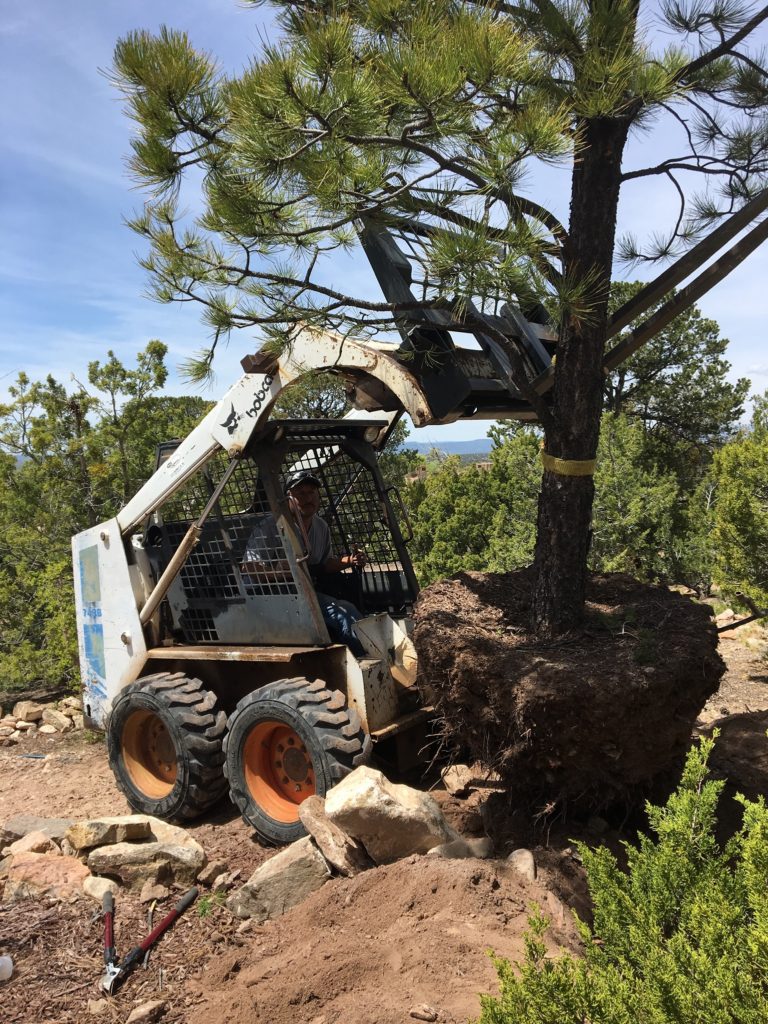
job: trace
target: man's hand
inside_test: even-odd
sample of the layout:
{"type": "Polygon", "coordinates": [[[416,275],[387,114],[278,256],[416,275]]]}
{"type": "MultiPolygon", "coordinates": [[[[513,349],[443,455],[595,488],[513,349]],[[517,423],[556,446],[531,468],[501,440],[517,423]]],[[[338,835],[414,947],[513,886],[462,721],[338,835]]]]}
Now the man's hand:
{"type": "Polygon", "coordinates": [[[356,546],[354,546],[351,554],[343,556],[341,560],[343,565],[346,567],[363,568],[367,562],[367,554],[356,546]]]}

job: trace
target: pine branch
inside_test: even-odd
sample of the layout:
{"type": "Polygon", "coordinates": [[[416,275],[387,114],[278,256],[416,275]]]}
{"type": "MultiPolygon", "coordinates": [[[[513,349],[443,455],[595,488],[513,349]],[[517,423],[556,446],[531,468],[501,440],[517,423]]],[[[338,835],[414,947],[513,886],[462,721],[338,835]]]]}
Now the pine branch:
{"type": "Polygon", "coordinates": [[[679,82],[684,82],[703,68],[715,61],[721,57],[729,54],[734,47],[745,38],[757,27],[768,18],[768,5],[766,5],[737,31],[729,38],[723,40],[720,45],[701,55],[681,69],[675,74],[674,79],[679,82]]]}

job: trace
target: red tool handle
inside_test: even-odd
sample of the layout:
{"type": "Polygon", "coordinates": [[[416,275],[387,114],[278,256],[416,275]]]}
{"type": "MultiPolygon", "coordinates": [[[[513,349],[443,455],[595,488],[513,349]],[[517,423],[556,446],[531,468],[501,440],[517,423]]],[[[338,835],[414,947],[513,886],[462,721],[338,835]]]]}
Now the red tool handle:
{"type": "Polygon", "coordinates": [[[120,965],[122,973],[127,973],[143,957],[146,952],[193,902],[197,898],[198,892],[197,888],[193,887],[182,898],[177,904],[158,924],[137,947],[133,948],[126,956],[120,965]]]}
{"type": "Polygon", "coordinates": [[[104,960],[105,964],[113,963],[116,959],[116,952],[114,944],[113,917],[114,919],[114,901],[112,893],[108,891],[103,895],[102,906],[102,912],[104,920],[104,960]]]}

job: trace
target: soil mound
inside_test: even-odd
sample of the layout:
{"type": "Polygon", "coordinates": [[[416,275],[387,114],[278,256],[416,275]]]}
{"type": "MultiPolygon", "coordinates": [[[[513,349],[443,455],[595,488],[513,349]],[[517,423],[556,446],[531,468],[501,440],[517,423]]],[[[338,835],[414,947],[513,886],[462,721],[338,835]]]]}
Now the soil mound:
{"type": "Polygon", "coordinates": [[[716,688],[726,667],[717,652],[717,633],[708,608],[662,586],[650,586],[618,574],[592,576],[588,584],[585,628],[552,642],[540,643],[529,631],[532,572],[522,570],[508,574],[463,573],[422,590],[415,612],[415,641],[419,656],[419,685],[426,701],[436,707],[447,744],[498,771],[512,798],[533,808],[550,810],[560,803],[595,808],[625,800],[679,762],[687,748],[697,715],[716,688]]]}
{"type": "MultiPolygon", "coordinates": [[[[480,1013],[479,992],[499,990],[488,949],[510,959],[523,959],[523,936],[533,902],[548,910],[548,892],[538,882],[528,883],[503,862],[445,861],[432,857],[414,857],[349,878],[333,880],[295,909],[246,933],[243,949],[212,961],[198,987],[204,998],[190,1015],[188,1024],[256,1024],[404,1024],[411,1009],[425,1003],[436,1010],[441,1024],[463,1024],[480,1013]]],[[[577,936],[572,916],[561,911],[559,925],[550,932],[553,947],[576,948],[577,936]]]]}

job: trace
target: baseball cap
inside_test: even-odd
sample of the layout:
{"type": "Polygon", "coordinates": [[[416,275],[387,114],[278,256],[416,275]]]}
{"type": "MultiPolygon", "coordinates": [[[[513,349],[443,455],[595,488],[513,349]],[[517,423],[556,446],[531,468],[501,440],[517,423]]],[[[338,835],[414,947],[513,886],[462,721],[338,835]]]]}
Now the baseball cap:
{"type": "Polygon", "coordinates": [[[284,489],[287,492],[302,483],[309,483],[321,489],[321,482],[318,477],[308,471],[300,471],[292,474],[286,479],[284,489]]]}

